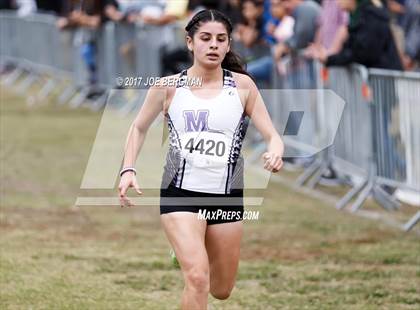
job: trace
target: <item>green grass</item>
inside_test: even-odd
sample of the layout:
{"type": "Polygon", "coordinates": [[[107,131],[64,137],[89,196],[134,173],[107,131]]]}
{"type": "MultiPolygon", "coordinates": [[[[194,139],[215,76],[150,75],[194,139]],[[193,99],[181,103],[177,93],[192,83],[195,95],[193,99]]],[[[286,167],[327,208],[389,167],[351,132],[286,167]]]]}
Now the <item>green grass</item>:
{"type": "MultiPolygon", "coordinates": [[[[79,187],[101,116],[86,109],[71,109],[48,102],[40,106],[27,107],[21,98],[2,88],[1,95],[1,158],[0,293],[0,309],[177,309],[183,284],[180,271],[172,267],[169,255],[169,245],[160,226],[158,208],[146,205],[124,210],[117,207],[73,207],[76,197],[86,195],[79,187]]],[[[375,221],[359,218],[272,183],[264,193],[264,206],[247,208],[261,212],[259,221],[246,221],[237,285],[228,301],[208,300],[214,309],[418,309],[420,305],[420,239],[414,234],[406,234],[375,221]]],[[[115,195],[116,191],[101,191],[100,196],[115,195]]]]}

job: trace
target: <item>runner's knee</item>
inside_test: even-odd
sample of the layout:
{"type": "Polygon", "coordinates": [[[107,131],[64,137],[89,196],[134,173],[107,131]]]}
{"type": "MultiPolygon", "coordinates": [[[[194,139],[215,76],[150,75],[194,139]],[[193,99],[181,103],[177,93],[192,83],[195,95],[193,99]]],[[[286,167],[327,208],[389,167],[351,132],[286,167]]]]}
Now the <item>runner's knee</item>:
{"type": "Polygon", "coordinates": [[[187,288],[192,289],[198,292],[209,292],[210,286],[209,272],[203,268],[191,268],[191,270],[187,271],[185,275],[185,280],[187,288]]]}
{"type": "Polygon", "coordinates": [[[232,289],[226,288],[228,289],[224,289],[216,288],[212,290],[211,291],[211,295],[215,298],[221,300],[223,300],[228,299],[231,293],[232,289]]]}

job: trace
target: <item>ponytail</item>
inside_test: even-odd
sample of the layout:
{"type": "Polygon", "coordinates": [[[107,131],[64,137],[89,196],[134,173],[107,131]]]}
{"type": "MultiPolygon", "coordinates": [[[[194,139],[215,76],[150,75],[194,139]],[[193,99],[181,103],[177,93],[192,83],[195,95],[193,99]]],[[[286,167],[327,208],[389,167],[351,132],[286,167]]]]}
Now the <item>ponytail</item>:
{"type": "Polygon", "coordinates": [[[231,50],[226,54],[224,59],[221,64],[222,68],[231,71],[238,73],[249,75],[247,71],[246,70],[246,64],[238,54],[231,50]]]}

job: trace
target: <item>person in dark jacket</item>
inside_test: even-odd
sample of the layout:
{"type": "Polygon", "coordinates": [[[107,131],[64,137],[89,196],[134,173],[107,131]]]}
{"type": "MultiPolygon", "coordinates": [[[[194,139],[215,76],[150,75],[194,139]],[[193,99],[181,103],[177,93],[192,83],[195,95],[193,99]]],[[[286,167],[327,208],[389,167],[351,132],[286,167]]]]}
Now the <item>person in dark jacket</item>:
{"type": "Polygon", "coordinates": [[[343,66],[352,63],[358,63],[370,68],[377,68],[399,70],[403,69],[401,62],[390,26],[390,18],[387,10],[380,0],[337,0],[341,8],[351,13],[349,29],[349,36],[342,49],[338,54],[327,56],[325,48],[318,46],[317,58],[323,62],[328,66],[343,66]]]}
{"type": "MultiPolygon", "coordinates": [[[[318,58],[328,66],[344,66],[353,63],[358,63],[369,68],[376,68],[394,70],[402,70],[403,68],[390,26],[390,18],[386,9],[381,0],[337,0],[340,6],[351,13],[349,29],[349,36],[343,47],[342,51],[337,54],[327,57],[326,50],[318,46],[318,58]]],[[[397,100],[395,92],[394,80],[388,79],[383,82],[382,89],[387,89],[386,96],[393,99],[388,99],[391,104],[380,101],[376,104],[381,106],[380,114],[376,113],[375,117],[382,120],[380,123],[381,131],[386,134],[382,135],[375,143],[381,147],[383,153],[388,154],[399,154],[397,147],[397,140],[390,134],[392,125],[390,121],[392,112],[395,108],[397,100]]],[[[402,159],[398,158],[398,164],[401,168],[400,171],[404,171],[405,163],[402,159]]],[[[395,189],[387,186],[382,188],[391,195],[395,189]]],[[[390,158],[386,156],[384,166],[391,167],[390,158]]],[[[387,178],[395,178],[394,171],[387,172],[387,178]]]]}
{"type": "Polygon", "coordinates": [[[17,6],[16,5],[15,1],[11,0],[0,0],[0,10],[15,10],[17,6]]]}
{"type": "Polygon", "coordinates": [[[37,9],[37,13],[47,13],[56,15],[60,15],[62,13],[63,9],[63,1],[58,1],[40,0],[36,0],[37,9]]]}

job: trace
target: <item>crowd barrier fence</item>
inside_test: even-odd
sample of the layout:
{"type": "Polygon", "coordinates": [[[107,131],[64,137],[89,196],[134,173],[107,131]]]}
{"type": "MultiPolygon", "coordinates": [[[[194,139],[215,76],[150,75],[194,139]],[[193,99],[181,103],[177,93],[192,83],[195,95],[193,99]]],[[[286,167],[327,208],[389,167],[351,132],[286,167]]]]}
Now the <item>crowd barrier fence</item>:
{"type": "MultiPolygon", "coordinates": [[[[94,30],[84,28],[60,30],[56,27],[57,20],[55,16],[47,14],[35,14],[24,17],[17,17],[14,11],[0,11],[0,33],[5,44],[1,44],[0,53],[2,62],[11,62],[17,65],[13,71],[4,82],[9,86],[19,81],[18,89],[22,94],[36,81],[47,74],[49,78],[40,92],[36,97],[39,101],[46,98],[53,88],[63,81],[67,81],[65,89],[61,93],[58,100],[61,104],[68,103],[75,108],[88,99],[91,89],[88,85],[89,72],[82,58],[83,44],[90,40],[94,43],[97,81],[96,87],[103,91],[103,95],[92,102],[90,107],[96,110],[102,107],[105,103],[108,89],[124,86],[117,83],[117,78],[135,78],[158,77],[161,73],[161,58],[163,50],[174,48],[182,44],[182,36],[180,28],[177,24],[161,27],[142,24],[130,24],[107,22],[101,28],[94,30]]],[[[147,87],[143,82],[133,87],[143,88],[147,87]]]]}
{"type": "MultiPolygon", "coordinates": [[[[420,198],[420,123],[418,119],[419,112],[418,98],[420,98],[420,74],[386,70],[368,69],[360,65],[354,65],[347,67],[333,67],[326,69],[299,54],[291,57],[298,58],[283,62],[283,75],[275,71],[273,84],[277,88],[299,89],[307,86],[332,90],[345,101],[345,108],[333,144],[318,154],[317,159],[295,180],[298,187],[306,184],[313,188],[328,169],[333,168],[343,181],[352,186],[351,190],[338,201],[336,208],[341,209],[353,201],[350,210],[355,213],[369,196],[373,196],[378,203],[388,210],[394,210],[400,207],[400,202],[386,190],[390,187],[406,190],[420,198]]],[[[325,106],[319,105],[314,112],[313,140],[319,140],[323,135],[323,131],[330,130],[322,126],[325,106]]],[[[404,226],[405,230],[411,229],[419,220],[419,211],[404,226]]],[[[277,110],[268,103],[269,110],[277,110]]]]}

